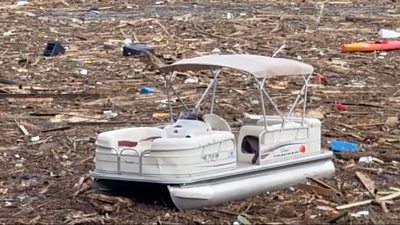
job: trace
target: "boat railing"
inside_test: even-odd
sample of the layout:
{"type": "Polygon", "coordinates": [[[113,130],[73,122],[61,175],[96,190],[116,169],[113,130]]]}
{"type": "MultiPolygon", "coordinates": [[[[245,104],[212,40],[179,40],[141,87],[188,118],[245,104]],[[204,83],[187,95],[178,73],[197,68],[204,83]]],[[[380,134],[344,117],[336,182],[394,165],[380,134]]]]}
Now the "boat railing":
{"type": "MultiPolygon", "coordinates": [[[[96,143],[96,147],[107,149],[111,151],[110,153],[104,152],[101,153],[101,154],[118,156],[117,157],[117,173],[119,174],[123,173],[121,171],[121,157],[125,151],[133,151],[137,154],[135,155],[128,155],[131,157],[138,157],[139,159],[139,169],[138,174],[142,175],[143,171],[143,159],[145,156],[150,154],[153,149],[147,149],[143,151],[140,151],[134,148],[118,148],[111,146],[107,146],[96,143]]],[[[217,143],[215,143],[204,145],[200,148],[203,155],[205,148],[209,146],[214,144],[218,144],[218,149],[217,154],[220,154],[221,150],[221,146],[224,141],[230,141],[234,144],[232,145],[235,146],[235,142],[234,138],[226,140],[220,141],[217,143]]],[[[187,149],[183,149],[186,150],[190,150],[195,148],[189,148],[187,149]]]]}

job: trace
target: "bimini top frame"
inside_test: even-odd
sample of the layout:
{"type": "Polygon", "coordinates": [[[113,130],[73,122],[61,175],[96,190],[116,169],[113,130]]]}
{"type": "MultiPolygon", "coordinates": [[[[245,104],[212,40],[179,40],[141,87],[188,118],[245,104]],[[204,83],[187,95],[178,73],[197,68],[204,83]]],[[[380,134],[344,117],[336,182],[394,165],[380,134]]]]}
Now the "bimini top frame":
{"type": "MultiPolygon", "coordinates": [[[[307,96],[308,82],[314,70],[312,66],[301,62],[289,59],[268,57],[266,56],[237,54],[227,55],[222,55],[215,54],[191,58],[181,60],[170,65],[164,66],[159,69],[163,74],[171,73],[176,71],[181,72],[189,71],[210,70],[213,74],[213,80],[207,88],[194,108],[197,109],[204,98],[213,85],[213,92],[211,108],[211,113],[213,112],[213,108],[218,77],[221,70],[225,68],[237,70],[248,74],[252,76],[259,87],[260,93],[261,104],[263,112],[265,129],[267,129],[264,96],[265,95],[282,118],[282,126],[284,126],[284,120],[290,116],[302,94],[306,100],[307,96]],[[286,116],[283,115],[264,88],[265,83],[267,78],[276,77],[279,76],[302,76],[305,83],[286,116]]],[[[168,79],[165,75],[166,86],[172,89],[173,92],[178,98],[187,110],[189,111],[185,104],[181,100],[170,83],[172,77],[172,73],[168,79]]],[[[303,125],[306,103],[304,100],[302,118],[302,123],[303,125]]],[[[172,110],[170,106],[171,116],[172,121],[172,110]]]]}

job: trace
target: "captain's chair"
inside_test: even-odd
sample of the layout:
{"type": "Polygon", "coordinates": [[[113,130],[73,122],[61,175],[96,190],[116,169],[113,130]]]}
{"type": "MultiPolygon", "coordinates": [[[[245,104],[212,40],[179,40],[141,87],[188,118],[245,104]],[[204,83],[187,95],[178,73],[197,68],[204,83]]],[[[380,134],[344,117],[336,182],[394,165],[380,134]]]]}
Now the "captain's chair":
{"type": "Polygon", "coordinates": [[[226,131],[231,132],[231,129],[227,121],[215,114],[205,114],[203,117],[204,122],[210,126],[211,128],[211,130],[218,131],[226,131]]]}

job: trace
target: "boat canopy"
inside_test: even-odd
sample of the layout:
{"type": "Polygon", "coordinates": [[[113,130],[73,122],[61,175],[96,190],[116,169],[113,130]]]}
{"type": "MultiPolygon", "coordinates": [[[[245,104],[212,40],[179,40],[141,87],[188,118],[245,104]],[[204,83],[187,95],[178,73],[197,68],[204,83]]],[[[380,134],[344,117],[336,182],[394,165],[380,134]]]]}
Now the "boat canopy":
{"type": "Polygon", "coordinates": [[[311,65],[290,59],[269,57],[256,55],[235,54],[227,55],[209,55],[185,59],[179,61],[169,65],[160,68],[160,72],[166,73],[176,71],[182,72],[187,71],[209,70],[216,70],[224,68],[229,68],[249,73],[253,75],[257,78],[273,77],[278,76],[305,75],[312,74],[313,68],[311,65]]]}

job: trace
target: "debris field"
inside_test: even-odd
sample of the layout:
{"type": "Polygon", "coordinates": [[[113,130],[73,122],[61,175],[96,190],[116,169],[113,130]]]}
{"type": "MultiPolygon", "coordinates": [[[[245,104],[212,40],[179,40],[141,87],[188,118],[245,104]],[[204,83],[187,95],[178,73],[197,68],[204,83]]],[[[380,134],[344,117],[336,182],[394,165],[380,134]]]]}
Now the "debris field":
{"type": "MultiPolygon", "coordinates": [[[[130,224],[137,223],[174,225],[183,224],[400,224],[400,133],[398,120],[400,109],[400,51],[342,53],[339,46],[346,43],[377,40],[379,28],[400,29],[400,8],[397,2],[388,0],[322,1],[301,0],[291,1],[264,1],[258,0],[238,1],[187,1],[175,0],[155,1],[45,0],[13,1],[7,0],[0,3],[0,224],[130,224]],[[140,201],[133,198],[104,195],[94,192],[88,173],[94,166],[94,144],[97,133],[123,127],[166,123],[169,118],[163,102],[166,98],[161,74],[157,71],[157,67],[184,58],[209,54],[215,47],[225,54],[254,54],[270,56],[282,46],[276,57],[296,59],[314,65],[315,71],[310,83],[308,97],[308,116],[321,119],[322,125],[322,146],[327,149],[331,140],[338,139],[360,144],[360,151],[335,153],[336,175],[332,178],[319,180],[311,178],[308,183],[242,200],[200,209],[180,211],[166,207],[161,201],[140,201]],[[155,56],[124,56],[122,50],[123,43],[130,40],[147,44],[155,49],[155,56]],[[47,42],[57,39],[65,49],[65,53],[49,57],[43,56],[47,42]],[[139,92],[144,87],[150,87],[154,93],[146,94],[139,92]]],[[[260,113],[259,100],[252,97],[257,90],[248,79],[233,71],[223,71],[219,84],[216,113],[228,120],[232,126],[239,124],[244,112],[260,113]]],[[[207,74],[178,73],[173,80],[177,91],[189,105],[194,103],[206,88],[210,78],[207,74]]],[[[301,80],[277,78],[269,80],[267,89],[281,110],[286,110],[301,86],[301,80]]],[[[179,112],[178,102],[172,106],[179,112]]]]}

